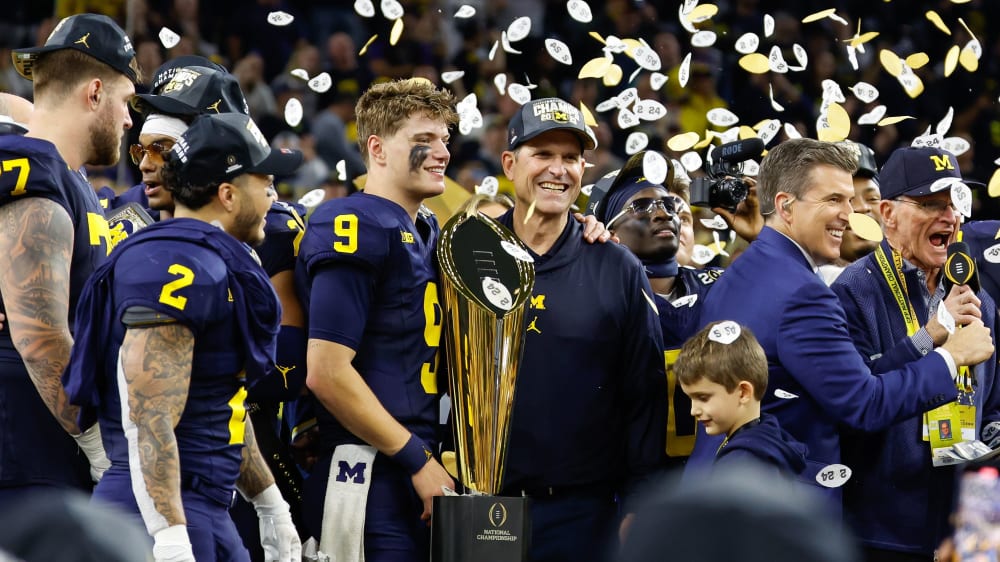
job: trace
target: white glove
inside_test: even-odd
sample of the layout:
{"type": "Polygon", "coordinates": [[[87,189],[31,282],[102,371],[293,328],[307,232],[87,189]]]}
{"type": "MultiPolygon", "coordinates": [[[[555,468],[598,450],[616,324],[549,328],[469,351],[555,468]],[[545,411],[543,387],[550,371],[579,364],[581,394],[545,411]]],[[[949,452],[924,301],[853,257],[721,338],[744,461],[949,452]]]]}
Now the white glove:
{"type": "Polygon", "coordinates": [[[99,424],[95,424],[81,434],[73,436],[80,448],[85,454],[90,464],[90,472],[92,479],[95,483],[99,482],[105,471],[110,468],[111,464],[105,452],[102,441],[99,424]]]}
{"type": "Polygon", "coordinates": [[[258,515],[261,540],[261,544],[264,550],[266,562],[300,562],[302,548],[298,533],[292,521],[289,505],[285,501],[276,485],[272,484],[259,494],[250,500],[258,515]]]}
{"type": "Polygon", "coordinates": [[[154,534],[154,540],[153,555],[155,562],[196,562],[188,534],[185,525],[174,525],[158,531],[154,534]]]}

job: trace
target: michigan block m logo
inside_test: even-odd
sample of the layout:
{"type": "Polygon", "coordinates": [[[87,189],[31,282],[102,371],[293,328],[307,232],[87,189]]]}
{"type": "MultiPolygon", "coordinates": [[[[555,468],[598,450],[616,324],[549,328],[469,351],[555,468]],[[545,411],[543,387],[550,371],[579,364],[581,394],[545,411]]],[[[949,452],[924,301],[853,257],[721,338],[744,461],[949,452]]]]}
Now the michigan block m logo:
{"type": "Polygon", "coordinates": [[[367,463],[361,462],[351,465],[344,461],[338,461],[338,474],[335,479],[339,482],[347,482],[349,479],[357,484],[365,484],[365,479],[364,475],[367,463]]]}
{"type": "Polygon", "coordinates": [[[930,155],[930,159],[931,159],[937,172],[948,170],[954,170],[954,167],[949,156],[947,155],[930,155]]]}

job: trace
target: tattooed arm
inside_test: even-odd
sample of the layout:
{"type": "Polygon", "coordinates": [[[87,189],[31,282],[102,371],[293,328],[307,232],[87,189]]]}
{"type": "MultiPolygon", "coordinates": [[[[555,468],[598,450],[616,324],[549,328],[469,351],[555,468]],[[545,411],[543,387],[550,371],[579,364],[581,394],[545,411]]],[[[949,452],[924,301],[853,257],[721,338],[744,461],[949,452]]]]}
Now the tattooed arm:
{"type": "Polygon", "coordinates": [[[32,197],[0,207],[0,290],[14,347],[21,356],[31,379],[43,401],[64,429],[72,435],[82,433],[76,422],[79,409],[70,404],[61,382],[61,376],[68,362],[72,340],[69,323],[70,266],[75,231],[69,216],[60,205],[47,199],[32,197]]]}
{"type": "Polygon", "coordinates": [[[179,455],[174,431],[186,404],[189,387],[194,344],[194,336],[188,328],[179,324],[167,324],[127,330],[120,351],[127,391],[130,420],[136,425],[139,459],[139,467],[130,467],[130,471],[140,470],[145,490],[134,490],[140,505],[144,503],[140,494],[147,493],[156,512],[165,522],[143,513],[148,530],[153,534],[159,527],[186,524],[186,519],[182,505],[179,455]]]}
{"type": "Polygon", "coordinates": [[[274,479],[264,459],[256,442],[252,422],[248,415],[245,427],[245,441],[242,453],[242,460],[239,477],[236,483],[237,489],[247,498],[252,498],[274,483],[274,479]]]}

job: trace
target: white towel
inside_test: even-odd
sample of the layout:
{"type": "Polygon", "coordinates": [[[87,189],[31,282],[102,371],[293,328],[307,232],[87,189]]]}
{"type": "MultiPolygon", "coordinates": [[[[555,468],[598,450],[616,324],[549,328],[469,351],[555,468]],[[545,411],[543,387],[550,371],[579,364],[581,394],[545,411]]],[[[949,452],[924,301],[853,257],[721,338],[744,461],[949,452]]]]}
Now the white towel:
{"type": "Polygon", "coordinates": [[[328,556],[331,562],[364,562],[364,530],[366,507],[376,449],[370,446],[360,445],[340,445],[335,449],[331,463],[325,500],[319,551],[328,556]]]}

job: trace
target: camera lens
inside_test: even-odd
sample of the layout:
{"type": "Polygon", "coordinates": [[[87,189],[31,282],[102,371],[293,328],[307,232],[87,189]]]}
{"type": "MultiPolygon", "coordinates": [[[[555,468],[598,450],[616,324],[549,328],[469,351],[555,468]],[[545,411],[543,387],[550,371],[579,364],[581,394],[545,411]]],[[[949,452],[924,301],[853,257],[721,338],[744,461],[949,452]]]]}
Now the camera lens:
{"type": "Polygon", "coordinates": [[[728,177],[713,183],[710,190],[710,203],[712,207],[720,207],[726,209],[731,212],[735,212],[738,205],[747,197],[749,190],[748,184],[742,180],[737,178],[728,177]]]}

